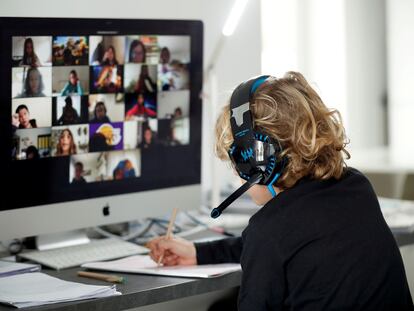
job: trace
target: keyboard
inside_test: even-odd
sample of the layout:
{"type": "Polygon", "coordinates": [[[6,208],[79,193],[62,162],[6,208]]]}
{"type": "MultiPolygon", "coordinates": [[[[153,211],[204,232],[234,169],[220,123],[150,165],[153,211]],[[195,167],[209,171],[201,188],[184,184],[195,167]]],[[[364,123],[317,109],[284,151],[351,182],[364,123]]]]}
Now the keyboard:
{"type": "Polygon", "coordinates": [[[98,240],[91,240],[91,242],[84,244],[53,249],[40,251],[35,251],[19,254],[18,257],[30,260],[39,263],[43,265],[57,270],[79,266],[84,263],[91,262],[109,260],[139,254],[144,254],[149,252],[149,250],[142,246],[118,239],[100,239],[98,240]]]}

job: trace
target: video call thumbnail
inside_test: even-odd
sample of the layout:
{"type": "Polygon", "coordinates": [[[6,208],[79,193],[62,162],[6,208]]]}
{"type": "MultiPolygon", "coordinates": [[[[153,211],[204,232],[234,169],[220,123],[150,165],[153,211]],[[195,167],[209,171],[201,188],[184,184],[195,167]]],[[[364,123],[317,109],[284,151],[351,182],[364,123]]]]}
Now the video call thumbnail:
{"type": "Polygon", "coordinates": [[[141,176],[141,153],[139,149],[138,150],[114,152],[108,153],[108,177],[110,173],[113,180],[120,180],[128,178],[132,178],[141,176]]]}
{"type": "Polygon", "coordinates": [[[53,54],[53,66],[63,66],[84,65],[88,65],[89,46],[88,37],[86,36],[57,36],[53,38],[53,46],[52,50],[53,54]]]}
{"type": "Polygon", "coordinates": [[[167,64],[174,60],[178,61],[182,63],[187,64],[191,62],[190,55],[190,36],[157,36],[157,44],[159,48],[159,56],[160,60],[159,63],[163,64],[167,64]]]}
{"type": "Polygon", "coordinates": [[[123,92],[123,66],[94,66],[90,68],[91,74],[92,79],[90,87],[90,93],[112,93],[123,92]]]}
{"type": "Polygon", "coordinates": [[[94,66],[98,65],[103,66],[113,66],[120,65],[124,64],[124,58],[125,36],[91,36],[90,39],[91,50],[92,52],[90,55],[89,64],[94,66]]]}
{"type": "Polygon", "coordinates": [[[132,94],[125,94],[125,120],[142,120],[148,118],[157,118],[157,110],[156,93],[134,93],[132,94]]]}
{"type": "Polygon", "coordinates": [[[113,122],[115,123],[90,124],[89,135],[90,135],[89,144],[89,151],[92,152],[102,151],[121,150],[123,149],[123,122],[113,122]]]}
{"type": "Polygon", "coordinates": [[[188,65],[190,62],[190,38],[183,36],[179,37],[171,36],[163,36],[158,38],[158,44],[160,47],[159,57],[160,59],[158,69],[158,89],[161,91],[167,91],[189,89],[189,76],[188,65]]]}
{"type": "Polygon", "coordinates": [[[141,141],[138,146],[141,149],[145,152],[145,151],[155,149],[155,148],[160,146],[161,144],[160,140],[158,138],[158,120],[154,119],[148,119],[148,120],[142,123],[142,127],[141,131],[142,135],[141,141]]]}
{"type": "Polygon", "coordinates": [[[51,128],[38,128],[36,129],[20,129],[15,131],[12,142],[13,142],[12,155],[12,159],[23,160],[36,159],[48,157],[50,156],[51,134],[51,128]]]}
{"type": "Polygon", "coordinates": [[[124,150],[128,150],[140,148],[139,147],[142,141],[142,133],[143,121],[128,121],[124,122],[124,150]]]}
{"type": "Polygon", "coordinates": [[[141,154],[140,150],[132,150],[129,151],[99,152],[73,156],[71,158],[69,172],[69,181],[72,185],[114,180],[119,180],[131,178],[136,178],[141,176],[141,154]]]}
{"type": "Polygon", "coordinates": [[[52,92],[53,96],[82,95],[89,94],[89,66],[61,66],[57,67],[52,67],[52,75],[53,79],[52,84],[52,92]]]}
{"type": "Polygon", "coordinates": [[[157,93],[157,65],[135,64],[126,64],[124,71],[124,84],[125,92],[130,93],[157,93]]]}
{"type": "Polygon", "coordinates": [[[87,153],[89,150],[89,125],[81,124],[83,125],[74,125],[57,127],[53,127],[51,131],[51,152],[52,156],[67,156],[75,154],[87,153]]]}
{"type": "Polygon", "coordinates": [[[88,123],[88,107],[87,96],[65,96],[63,97],[53,97],[52,118],[52,122],[53,126],[66,125],[88,123]]]}
{"type": "Polygon", "coordinates": [[[158,92],[158,108],[159,128],[159,135],[164,144],[168,146],[184,145],[189,144],[190,132],[189,124],[190,108],[190,94],[189,90],[182,90],[184,91],[166,92],[158,92]]]}
{"type": "Polygon", "coordinates": [[[89,123],[101,123],[120,122],[124,120],[125,107],[124,100],[124,94],[120,93],[115,94],[93,94],[89,96],[89,102],[88,106],[89,112],[89,123]]]}
{"type": "Polygon", "coordinates": [[[187,64],[182,63],[174,60],[167,65],[158,65],[158,87],[159,91],[173,91],[180,90],[189,89],[189,73],[188,69],[187,64]]]}
{"type": "Polygon", "coordinates": [[[12,100],[12,129],[26,129],[42,127],[51,127],[52,103],[52,98],[48,97],[40,97],[31,99],[25,98],[12,100]]]}
{"type": "Polygon", "coordinates": [[[52,71],[51,67],[20,67],[12,69],[12,97],[15,98],[38,97],[51,97],[51,91],[52,71]]]}
{"type": "Polygon", "coordinates": [[[181,90],[183,91],[167,92],[159,92],[157,97],[158,105],[158,118],[163,119],[163,118],[184,117],[189,117],[190,113],[190,90],[181,90]]]}
{"type": "Polygon", "coordinates": [[[13,67],[17,67],[26,66],[31,67],[52,66],[52,61],[51,48],[52,37],[46,36],[35,36],[31,37],[12,37],[12,59],[13,67]]]}
{"type": "Polygon", "coordinates": [[[159,55],[157,52],[157,36],[150,36],[147,35],[143,36],[126,36],[126,51],[129,52],[125,54],[125,63],[135,63],[156,64],[158,63],[159,55]]]}
{"type": "Polygon", "coordinates": [[[158,137],[160,142],[165,146],[176,146],[189,144],[189,118],[183,117],[178,117],[170,119],[162,119],[158,120],[158,137]]]}

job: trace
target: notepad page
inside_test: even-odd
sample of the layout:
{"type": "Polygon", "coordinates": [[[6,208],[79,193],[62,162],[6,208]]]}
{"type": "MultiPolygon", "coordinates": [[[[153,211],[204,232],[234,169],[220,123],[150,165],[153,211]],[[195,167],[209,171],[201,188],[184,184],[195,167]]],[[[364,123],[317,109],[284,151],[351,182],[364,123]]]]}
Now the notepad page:
{"type": "Polygon", "coordinates": [[[238,264],[225,264],[205,265],[183,266],[171,266],[167,267],[161,266],[160,267],[147,255],[136,255],[117,260],[105,262],[99,262],[87,263],[81,266],[90,269],[134,273],[139,273],[159,275],[182,277],[205,278],[212,277],[235,271],[241,270],[241,266],[238,264]]]}

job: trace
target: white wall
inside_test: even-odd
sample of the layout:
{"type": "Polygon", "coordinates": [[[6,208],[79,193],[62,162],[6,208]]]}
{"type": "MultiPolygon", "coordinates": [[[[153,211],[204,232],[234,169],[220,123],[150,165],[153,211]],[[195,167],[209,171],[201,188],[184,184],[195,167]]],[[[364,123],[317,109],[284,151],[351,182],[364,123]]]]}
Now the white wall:
{"type": "Polygon", "coordinates": [[[344,13],[345,5],[344,0],[311,0],[307,1],[299,0],[299,63],[305,76],[320,95],[327,107],[338,109],[341,113],[346,124],[347,122],[347,114],[346,71],[346,61],[345,48],[346,44],[345,35],[345,20],[344,13]]]}
{"type": "Polygon", "coordinates": [[[295,71],[299,71],[303,69],[300,65],[300,50],[301,42],[299,41],[300,27],[299,4],[297,0],[288,1],[282,0],[262,0],[261,12],[262,36],[262,74],[270,74],[276,77],[281,77],[286,72],[291,70],[295,71]]]}
{"type": "Polygon", "coordinates": [[[387,133],[386,107],[384,103],[387,90],[386,54],[385,5],[385,0],[346,0],[345,12],[346,28],[346,83],[347,105],[348,134],[351,139],[351,148],[370,148],[385,145],[387,133]]]}
{"type": "Polygon", "coordinates": [[[392,163],[396,165],[414,167],[414,145],[413,141],[414,127],[414,101],[413,88],[414,66],[414,14],[414,2],[411,0],[387,0],[387,29],[388,51],[388,75],[389,97],[390,127],[390,158],[392,163]]]}
{"type": "Polygon", "coordinates": [[[353,149],[377,147],[385,144],[385,110],[383,99],[386,92],[386,73],[385,0],[293,0],[289,1],[277,0],[262,0],[263,28],[263,65],[262,70],[279,76],[289,69],[301,71],[319,93],[328,107],[337,109],[341,112],[349,138],[353,149]]]}
{"type": "MultiPolygon", "coordinates": [[[[217,42],[221,35],[221,31],[234,0],[176,0],[172,1],[160,0],[125,0],[115,5],[112,1],[104,0],[73,0],[63,10],[61,2],[50,0],[27,1],[21,0],[1,0],[0,5],[0,11],[3,16],[61,17],[134,18],[177,19],[185,19],[202,20],[204,24],[204,67],[209,60],[217,42]]],[[[216,71],[218,79],[218,102],[223,103],[229,96],[232,89],[240,82],[260,73],[261,38],[260,31],[260,0],[250,0],[242,17],[241,22],[232,37],[228,38],[216,65],[216,71]]],[[[214,120],[207,120],[208,103],[205,99],[203,117],[203,157],[202,181],[204,185],[209,185],[211,178],[210,160],[213,156],[212,144],[214,120]]],[[[219,180],[229,180],[234,179],[225,168],[225,175],[219,180]]],[[[206,98],[210,95],[205,93],[206,98]]]]}

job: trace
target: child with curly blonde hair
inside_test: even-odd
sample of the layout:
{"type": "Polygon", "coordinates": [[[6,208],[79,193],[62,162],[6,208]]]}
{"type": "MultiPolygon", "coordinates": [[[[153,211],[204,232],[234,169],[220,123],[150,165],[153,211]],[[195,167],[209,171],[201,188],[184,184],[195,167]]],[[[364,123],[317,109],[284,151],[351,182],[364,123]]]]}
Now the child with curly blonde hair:
{"type": "MultiPolygon", "coordinates": [[[[357,170],[346,166],[345,160],[349,155],[345,148],[347,140],[339,112],[327,108],[319,96],[299,72],[288,72],[282,79],[268,78],[255,89],[250,91],[249,106],[254,131],[266,135],[281,147],[273,154],[283,166],[271,183],[253,185],[247,192],[256,203],[263,206],[250,220],[241,237],[197,244],[177,238],[169,239],[162,237],[150,241],[151,257],[155,260],[162,258],[163,265],[183,265],[234,262],[241,262],[243,273],[238,302],[238,310],[414,310],[400,253],[392,234],[383,217],[375,194],[367,178],[357,170]]],[[[236,139],[231,121],[237,118],[234,107],[229,104],[224,107],[216,125],[216,153],[221,160],[231,161],[244,182],[250,182],[240,171],[232,156],[232,147],[236,139]]]]}

